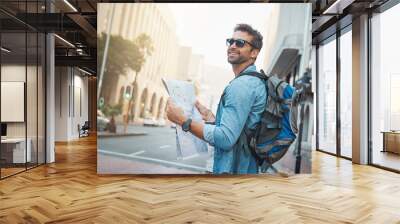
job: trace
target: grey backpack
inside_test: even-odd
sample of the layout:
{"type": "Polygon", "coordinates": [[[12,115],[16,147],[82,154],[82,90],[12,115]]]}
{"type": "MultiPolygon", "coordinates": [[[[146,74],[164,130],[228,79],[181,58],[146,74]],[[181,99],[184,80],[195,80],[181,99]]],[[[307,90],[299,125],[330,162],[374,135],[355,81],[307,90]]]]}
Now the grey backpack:
{"type": "Polygon", "coordinates": [[[261,118],[260,122],[255,130],[250,130],[245,127],[239,140],[239,144],[248,145],[251,152],[257,161],[261,172],[265,172],[271,168],[276,172],[277,170],[271,165],[281,159],[286,153],[291,145],[295,140],[298,132],[297,121],[298,106],[292,101],[296,96],[296,90],[286,82],[280,79],[275,75],[267,76],[261,69],[261,73],[257,72],[248,72],[240,74],[235,78],[244,75],[248,75],[255,76],[263,80],[265,84],[267,92],[267,99],[266,106],[261,118]],[[245,137],[243,138],[243,132],[245,137]]]}

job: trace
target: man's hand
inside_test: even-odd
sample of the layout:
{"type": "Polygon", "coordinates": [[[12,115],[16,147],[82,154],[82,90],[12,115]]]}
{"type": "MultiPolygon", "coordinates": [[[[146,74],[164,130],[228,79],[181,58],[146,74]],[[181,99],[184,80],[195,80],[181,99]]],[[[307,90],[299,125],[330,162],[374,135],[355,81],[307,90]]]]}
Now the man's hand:
{"type": "MultiPolygon", "coordinates": [[[[184,115],[183,110],[174,103],[170,97],[167,102],[166,109],[167,116],[169,120],[181,126],[187,119],[188,118],[184,115]]],[[[199,122],[193,121],[192,122],[190,126],[190,132],[197,137],[204,140],[203,131],[203,124],[199,122]]]]}
{"type": "Polygon", "coordinates": [[[167,102],[166,109],[167,116],[170,121],[181,126],[187,119],[183,112],[183,110],[174,103],[170,97],[167,102]]]}
{"type": "Polygon", "coordinates": [[[199,111],[202,116],[202,119],[207,122],[215,122],[215,117],[211,111],[212,110],[210,110],[204,106],[198,101],[196,101],[195,105],[199,111]]]}

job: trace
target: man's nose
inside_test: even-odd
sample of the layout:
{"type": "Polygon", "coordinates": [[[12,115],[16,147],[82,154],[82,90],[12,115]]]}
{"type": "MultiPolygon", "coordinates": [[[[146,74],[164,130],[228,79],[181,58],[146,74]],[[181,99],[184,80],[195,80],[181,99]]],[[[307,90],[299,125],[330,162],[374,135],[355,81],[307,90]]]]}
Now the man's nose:
{"type": "Polygon", "coordinates": [[[237,48],[236,43],[235,41],[233,44],[229,46],[229,49],[234,48],[232,49],[236,49],[237,48]]]}

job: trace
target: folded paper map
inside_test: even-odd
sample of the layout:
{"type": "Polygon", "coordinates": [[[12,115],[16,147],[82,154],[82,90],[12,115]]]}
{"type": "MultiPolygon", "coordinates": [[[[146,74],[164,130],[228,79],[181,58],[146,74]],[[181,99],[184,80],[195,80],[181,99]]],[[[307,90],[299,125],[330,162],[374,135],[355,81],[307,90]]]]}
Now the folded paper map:
{"type": "MultiPolygon", "coordinates": [[[[192,121],[203,122],[201,115],[195,106],[196,97],[195,94],[195,90],[193,84],[187,81],[175,80],[169,80],[161,79],[164,85],[175,104],[183,109],[185,116],[192,118],[192,121]]],[[[200,153],[207,153],[207,143],[201,139],[198,138],[189,132],[184,132],[180,126],[176,126],[177,142],[177,159],[187,159],[196,156],[200,153]]]]}

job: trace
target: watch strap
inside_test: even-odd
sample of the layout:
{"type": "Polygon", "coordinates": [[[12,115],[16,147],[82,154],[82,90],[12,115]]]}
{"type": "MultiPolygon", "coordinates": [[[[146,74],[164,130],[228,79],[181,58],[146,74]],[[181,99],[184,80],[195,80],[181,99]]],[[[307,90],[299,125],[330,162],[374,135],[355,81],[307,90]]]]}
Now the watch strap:
{"type": "Polygon", "coordinates": [[[184,122],[182,126],[182,130],[186,132],[191,130],[191,125],[192,119],[190,118],[188,119],[184,122]]]}

